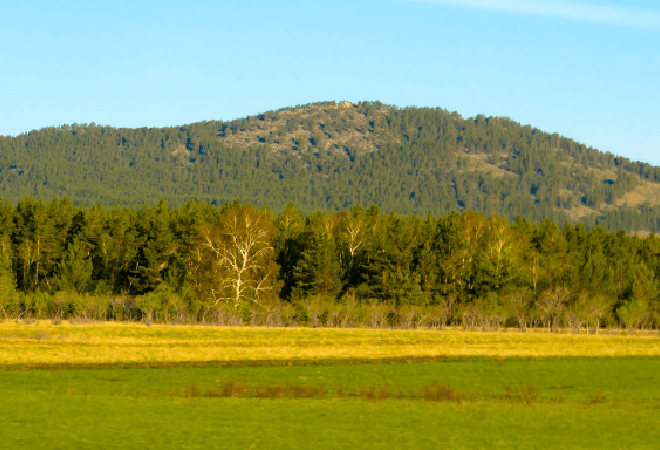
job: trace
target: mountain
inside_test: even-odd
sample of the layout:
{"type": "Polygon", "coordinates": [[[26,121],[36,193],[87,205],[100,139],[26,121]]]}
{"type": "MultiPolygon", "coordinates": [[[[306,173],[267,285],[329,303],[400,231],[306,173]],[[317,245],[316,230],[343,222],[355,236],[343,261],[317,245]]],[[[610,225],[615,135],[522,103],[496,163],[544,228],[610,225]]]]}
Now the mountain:
{"type": "Polygon", "coordinates": [[[122,129],[92,124],[77,124],[31,131],[16,137],[0,137],[0,195],[15,203],[26,196],[46,200],[67,197],[75,204],[137,205],[154,204],[163,197],[174,207],[193,199],[219,204],[238,200],[280,211],[292,201],[302,212],[344,210],[355,204],[378,204],[383,210],[405,215],[443,215],[449,211],[478,210],[488,215],[495,213],[512,221],[522,215],[535,222],[548,218],[561,224],[566,220],[630,231],[647,232],[660,230],[660,168],[604,153],[560,135],[547,133],[504,117],[463,118],[457,113],[438,108],[399,108],[377,102],[347,103],[323,102],[286,108],[228,122],[206,121],[177,127],[122,129]]]}

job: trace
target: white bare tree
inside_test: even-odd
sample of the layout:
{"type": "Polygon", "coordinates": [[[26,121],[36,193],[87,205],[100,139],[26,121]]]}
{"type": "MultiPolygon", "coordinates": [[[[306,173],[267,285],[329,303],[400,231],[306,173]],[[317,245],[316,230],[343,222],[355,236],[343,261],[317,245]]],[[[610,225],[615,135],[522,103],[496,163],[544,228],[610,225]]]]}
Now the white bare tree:
{"type": "Polygon", "coordinates": [[[351,217],[348,221],[345,238],[346,240],[347,246],[352,262],[359,251],[361,251],[364,245],[365,237],[364,228],[365,226],[364,221],[358,218],[351,217]]]}
{"type": "Polygon", "coordinates": [[[221,215],[217,226],[205,226],[200,230],[201,246],[200,258],[205,272],[200,281],[202,291],[205,291],[208,302],[207,306],[216,307],[222,303],[230,302],[237,306],[244,301],[252,301],[260,303],[269,292],[273,291],[277,269],[274,256],[274,248],[272,244],[276,233],[272,215],[268,210],[260,210],[248,205],[234,207],[221,215]]]}

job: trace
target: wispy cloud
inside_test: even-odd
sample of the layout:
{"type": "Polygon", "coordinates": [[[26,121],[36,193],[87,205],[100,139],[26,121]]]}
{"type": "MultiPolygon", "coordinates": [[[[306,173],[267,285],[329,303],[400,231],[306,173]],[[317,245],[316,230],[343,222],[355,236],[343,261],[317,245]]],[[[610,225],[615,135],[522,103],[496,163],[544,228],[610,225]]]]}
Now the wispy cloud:
{"type": "Polygon", "coordinates": [[[518,0],[408,0],[418,2],[444,4],[461,7],[484,9],[501,12],[552,17],[581,21],[597,22],[630,27],[660,28],[660,11],[654,10],[616,6],[597,5],[562,1],[518,0]]]}

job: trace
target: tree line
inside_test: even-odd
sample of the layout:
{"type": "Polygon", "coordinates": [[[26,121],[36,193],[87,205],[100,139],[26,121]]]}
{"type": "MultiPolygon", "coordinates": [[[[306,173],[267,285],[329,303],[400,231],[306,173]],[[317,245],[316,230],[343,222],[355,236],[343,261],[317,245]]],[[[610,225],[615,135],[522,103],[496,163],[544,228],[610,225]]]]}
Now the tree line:
{"type": "Polygon", "coordinates": [[[44,203],[28,197],[14,205],[8,201],[0,204],[0,312],[5,318],[74,317],[120,320],[147,320],[290,324],[396,326],[434,326],[461,325],[467,328],[542,327],[555,332],[560,326],[579,330],[606,327],[647,328],[660,326],[660,243],[653,233],[644,239],[622,231],[610,232],[598,225],[592,229],[566,222],[561,226],[547,219],[537,224],[521,217],[512,223],[495,214],[488,217],[474,211],[422,217],[383,213],[378,206],[352,206],[348,211],[303,213],[290,204],[281,213],[236,202],[218,207],[208,203],[190,201],[177,208],[170,208],[165,200],[139,209],[74,206],[67,198],[44,203]]]}

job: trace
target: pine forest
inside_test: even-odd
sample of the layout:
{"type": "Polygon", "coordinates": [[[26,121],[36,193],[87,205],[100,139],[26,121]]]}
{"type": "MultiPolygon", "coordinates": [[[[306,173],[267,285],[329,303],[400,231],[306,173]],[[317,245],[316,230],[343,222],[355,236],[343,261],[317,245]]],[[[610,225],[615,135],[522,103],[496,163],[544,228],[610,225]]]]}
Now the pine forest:
{"type": "Polygon", "coordinates": [[[514,223],[496,214],[488,216],[470,210],[423,218],[383,212],[379,207],[355,205],[347,211],[302,213],[289,203],[278,215],[270,210],[236,202],[217,207],[209,203],[191,201],[172,209],[165,200],[137,209],[127,207],[75,206],[67,199],[44,202],[27,197],[14,205],[7,200],[0,209],[0,313],[7,319],[52,318],[155,321],[294,326],[432,327],[462,326],[468,329],[498,329],[502,327],[590,330],[624,327],[631,330],[660,326],[658,293],[660,274],[660,243],[653,233],[645,237],[567,222],[561,227],[549,219],[535,223],[519,217],[514,223]]]}
{"type": "Polygon", "coordinates": [[[600,225],[611,231],[624,230],[646,234],[659,229],[660,168],[602,152],[562,136],[517,123],[509,118],[478,116],[469,119],[440,108],[399,108],[377,102],[347,103],[323,102],[287,108],[231,121],[207,121],[177,127],[121,129],[93,124],[74,124],[34,130],[15,137],[0,137],[0,198],[7,198],[15,204],[28,196],[45,201],[68,198],[73,205],[153,206],[163,197],[176,208],[193,199],[220,206],[237,200],[280,213],[291,201],[304,213],[345,211],[358,204],[366,208],[375,204],[384,212],[421,217],[473,210],[488,216],[495,214],[512,222],[522,216],[535,223],[549,218],[556,223],[584,223],[587,229],[600,225]]]}

